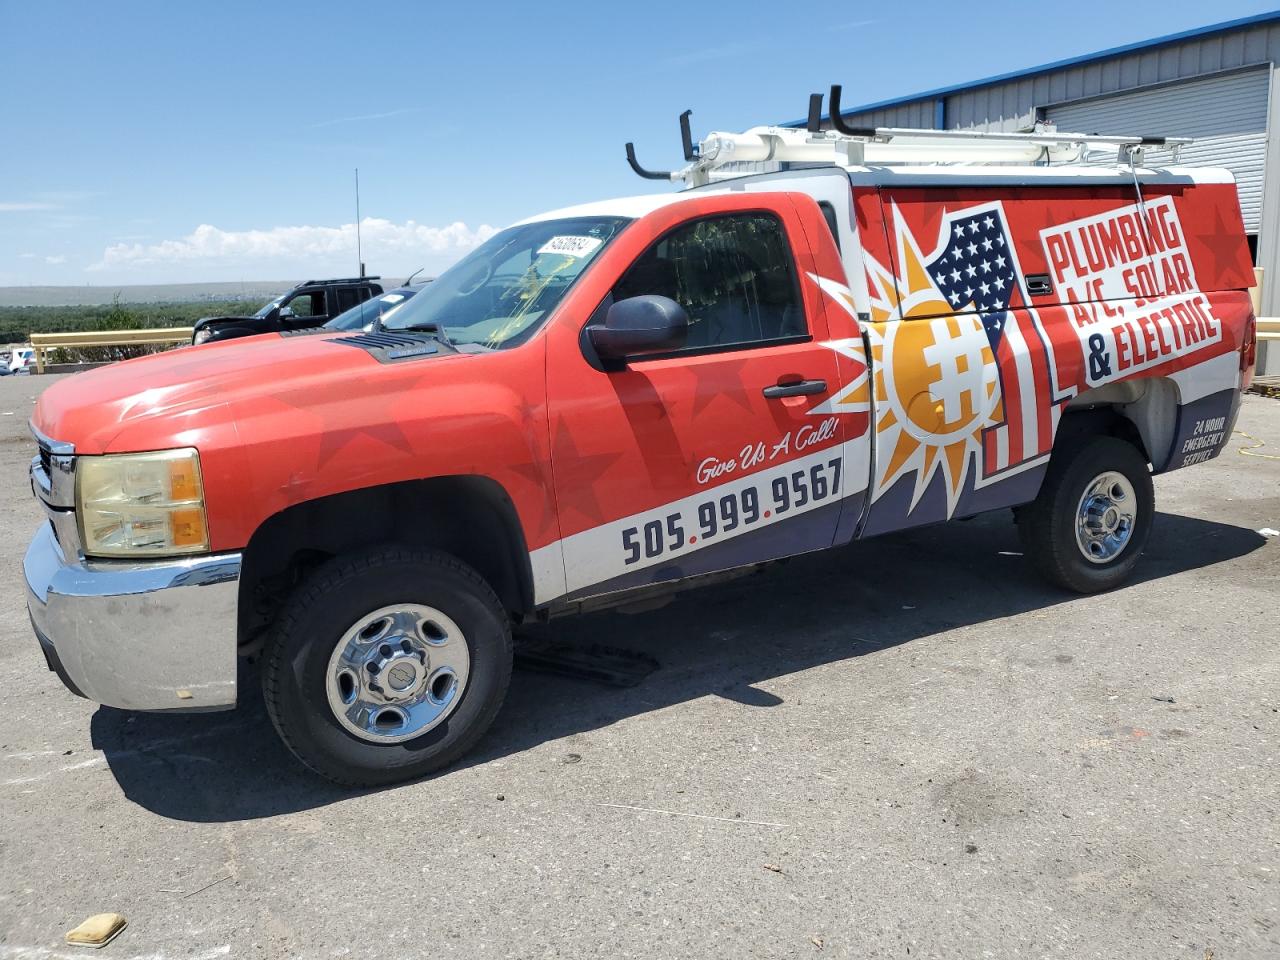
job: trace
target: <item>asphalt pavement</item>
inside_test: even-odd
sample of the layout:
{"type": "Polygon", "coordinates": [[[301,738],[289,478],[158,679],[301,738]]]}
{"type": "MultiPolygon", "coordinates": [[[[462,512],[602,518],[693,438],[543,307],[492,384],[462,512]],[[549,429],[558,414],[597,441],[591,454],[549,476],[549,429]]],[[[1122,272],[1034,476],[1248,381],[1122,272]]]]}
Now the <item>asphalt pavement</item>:
{"type": "Polygon", "coordinates": [[[63,944],[63,933],[94,912],[120,911],[130,923],[101,959],[419,957],[711,958],[828,957],[1264,958],[1280,956],[1280,540],[1257,531],[1280,528],[1280,401],[1248,396],[1229,448],[1218,460],[1155,480],[1159,517],[1133,584],[1109,594],[1081,599],[1042,584],[1025,563],[1008,512],[891,536],[808,557],[635,614],[608,613],[555,623],[552,636],[576,644],[606,643],[655,657],[661,668],[629,690],[519,670],[498,723],[465,762],[427,781],[368,793],[339,790],[304,772],[278,743],[252,686],[235,712],[179,717],[128,714],[74,698],[45,667],[25,616],[20,560],[40,517],[25,476],[34,448],[25,427],[36,393],[54,377],[0,379],[0,533],[0,960],[88,956],[63,944]]]}

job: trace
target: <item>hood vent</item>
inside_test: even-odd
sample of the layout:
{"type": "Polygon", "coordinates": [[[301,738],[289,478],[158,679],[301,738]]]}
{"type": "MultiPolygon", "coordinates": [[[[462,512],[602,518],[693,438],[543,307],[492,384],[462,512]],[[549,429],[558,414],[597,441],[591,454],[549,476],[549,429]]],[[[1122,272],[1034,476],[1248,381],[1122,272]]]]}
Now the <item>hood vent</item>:
{"type": "Polygon", "coordinates": [[[312,327],[293,329],[280,331],[280,336],[285,337],[294,337],[330,333],[336,332],[332,329],[321,325],[316,327],[312,327]]]}
{"type": "Polygon", "coordinates": [[[335,338],[327,342],[346,345],[365,350],[381,363],[388,363],[419,358],[438,354],[440,348],[437,340],[429,334],[405,332],[392,332],[381,331],[346,337],[335,338]]]}

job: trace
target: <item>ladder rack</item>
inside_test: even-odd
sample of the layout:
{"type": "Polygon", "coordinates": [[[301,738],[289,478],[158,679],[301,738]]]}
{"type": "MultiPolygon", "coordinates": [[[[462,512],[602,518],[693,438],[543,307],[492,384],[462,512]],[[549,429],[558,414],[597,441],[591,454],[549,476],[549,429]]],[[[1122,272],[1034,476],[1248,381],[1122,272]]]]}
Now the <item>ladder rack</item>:
{"type": "Polygon", "coordinates": [[[858,129],[847,125],[839,113],[839,86],[831,88],[831,129],[822,129],[821,94],[812,95],[807,129],[785,126],[758,126],[741,133],[713,132],[695,145],[689,132],[689,110],[681,115],[680,121],[686,166],[676,171],[651,171],[638,165],[633,144],[627,143],[627,159],[633,170],[644,178],[678,181],[695,187],[726,176],[742,175],[732,164],[770,162],[846,166],[912,164],[925,165],[978,164],[1051,164],[1080,162],[1098,148],[1114,148],[1117,164],[1137,165],[1146,147],[1168,148],[1176,155],[1180,147],[1191,142],[1190,138],[1105,135],[1059,132],[1050,124],[1038,123],[1032,132],[994,132],[883,127],[858,129]]]}

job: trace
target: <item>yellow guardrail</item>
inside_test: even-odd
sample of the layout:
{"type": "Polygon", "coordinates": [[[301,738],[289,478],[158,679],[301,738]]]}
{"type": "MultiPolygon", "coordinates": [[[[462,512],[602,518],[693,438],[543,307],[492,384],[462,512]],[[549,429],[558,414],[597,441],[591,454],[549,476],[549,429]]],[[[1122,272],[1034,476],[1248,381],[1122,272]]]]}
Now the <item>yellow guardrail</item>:
{"type": "Polygon", "coordinates": [[[36,373],[44,373],[45,353],[51,349],[108,346],[161,345],[168,344],[189,343],[193,333],[193,326],[111,331],[93,331],[62,333],[32,333],[30,340],[35,353],[36,373]]]}
{"type": "Polygon", "coordinates": [[[1257,320],[1257,336],[1260,341],[1267,341],[1280,340],[1280,318],[1275,318],[1259,317],[1257,320]]]}

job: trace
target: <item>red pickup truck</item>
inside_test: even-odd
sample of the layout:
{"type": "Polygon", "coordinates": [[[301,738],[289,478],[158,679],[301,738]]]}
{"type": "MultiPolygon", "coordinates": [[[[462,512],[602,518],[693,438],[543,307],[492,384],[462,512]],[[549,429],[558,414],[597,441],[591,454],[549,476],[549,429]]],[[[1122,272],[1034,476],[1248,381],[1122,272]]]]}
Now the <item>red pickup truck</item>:
{"type": "Polygon", "coordinates": [[[237,658],[258,652],[267,708],[283,740],[308,767],[338,782],[375,785],[422,775],[461,756],[494,720],[511,677],[513,624],[687,588],[777,559],[909,527],[1013,507],[1029,560],[1055,583],[1083,593],[1116,587],[1138,562],[1153,520],[1152,476],[1215,457],[1227,440],[1253,366],[1252,272],[1234,184],[1224,171],[1112,166],[930,163],[908,142],[908,163],[872,162],[871,147],[894,147],[893,138],[764,128],[704,146],[682,178],[699,186],[677,193],[588,204],[532,218],[496,234],[370,333],[272,334],[133,360],[75,376],[44,391],[31,421],[39,449],[30,473],[46,516],[24,560],[31,620],[49,663],[72,691],[104,704],[135,710],[223,710],[237,703],[237,658]],[[729,165],[772,137],[770,157],[805,156],[805,166],[746,175],[729,165]],[[815,165],[816,143],[835,158],[815,165]]]}

